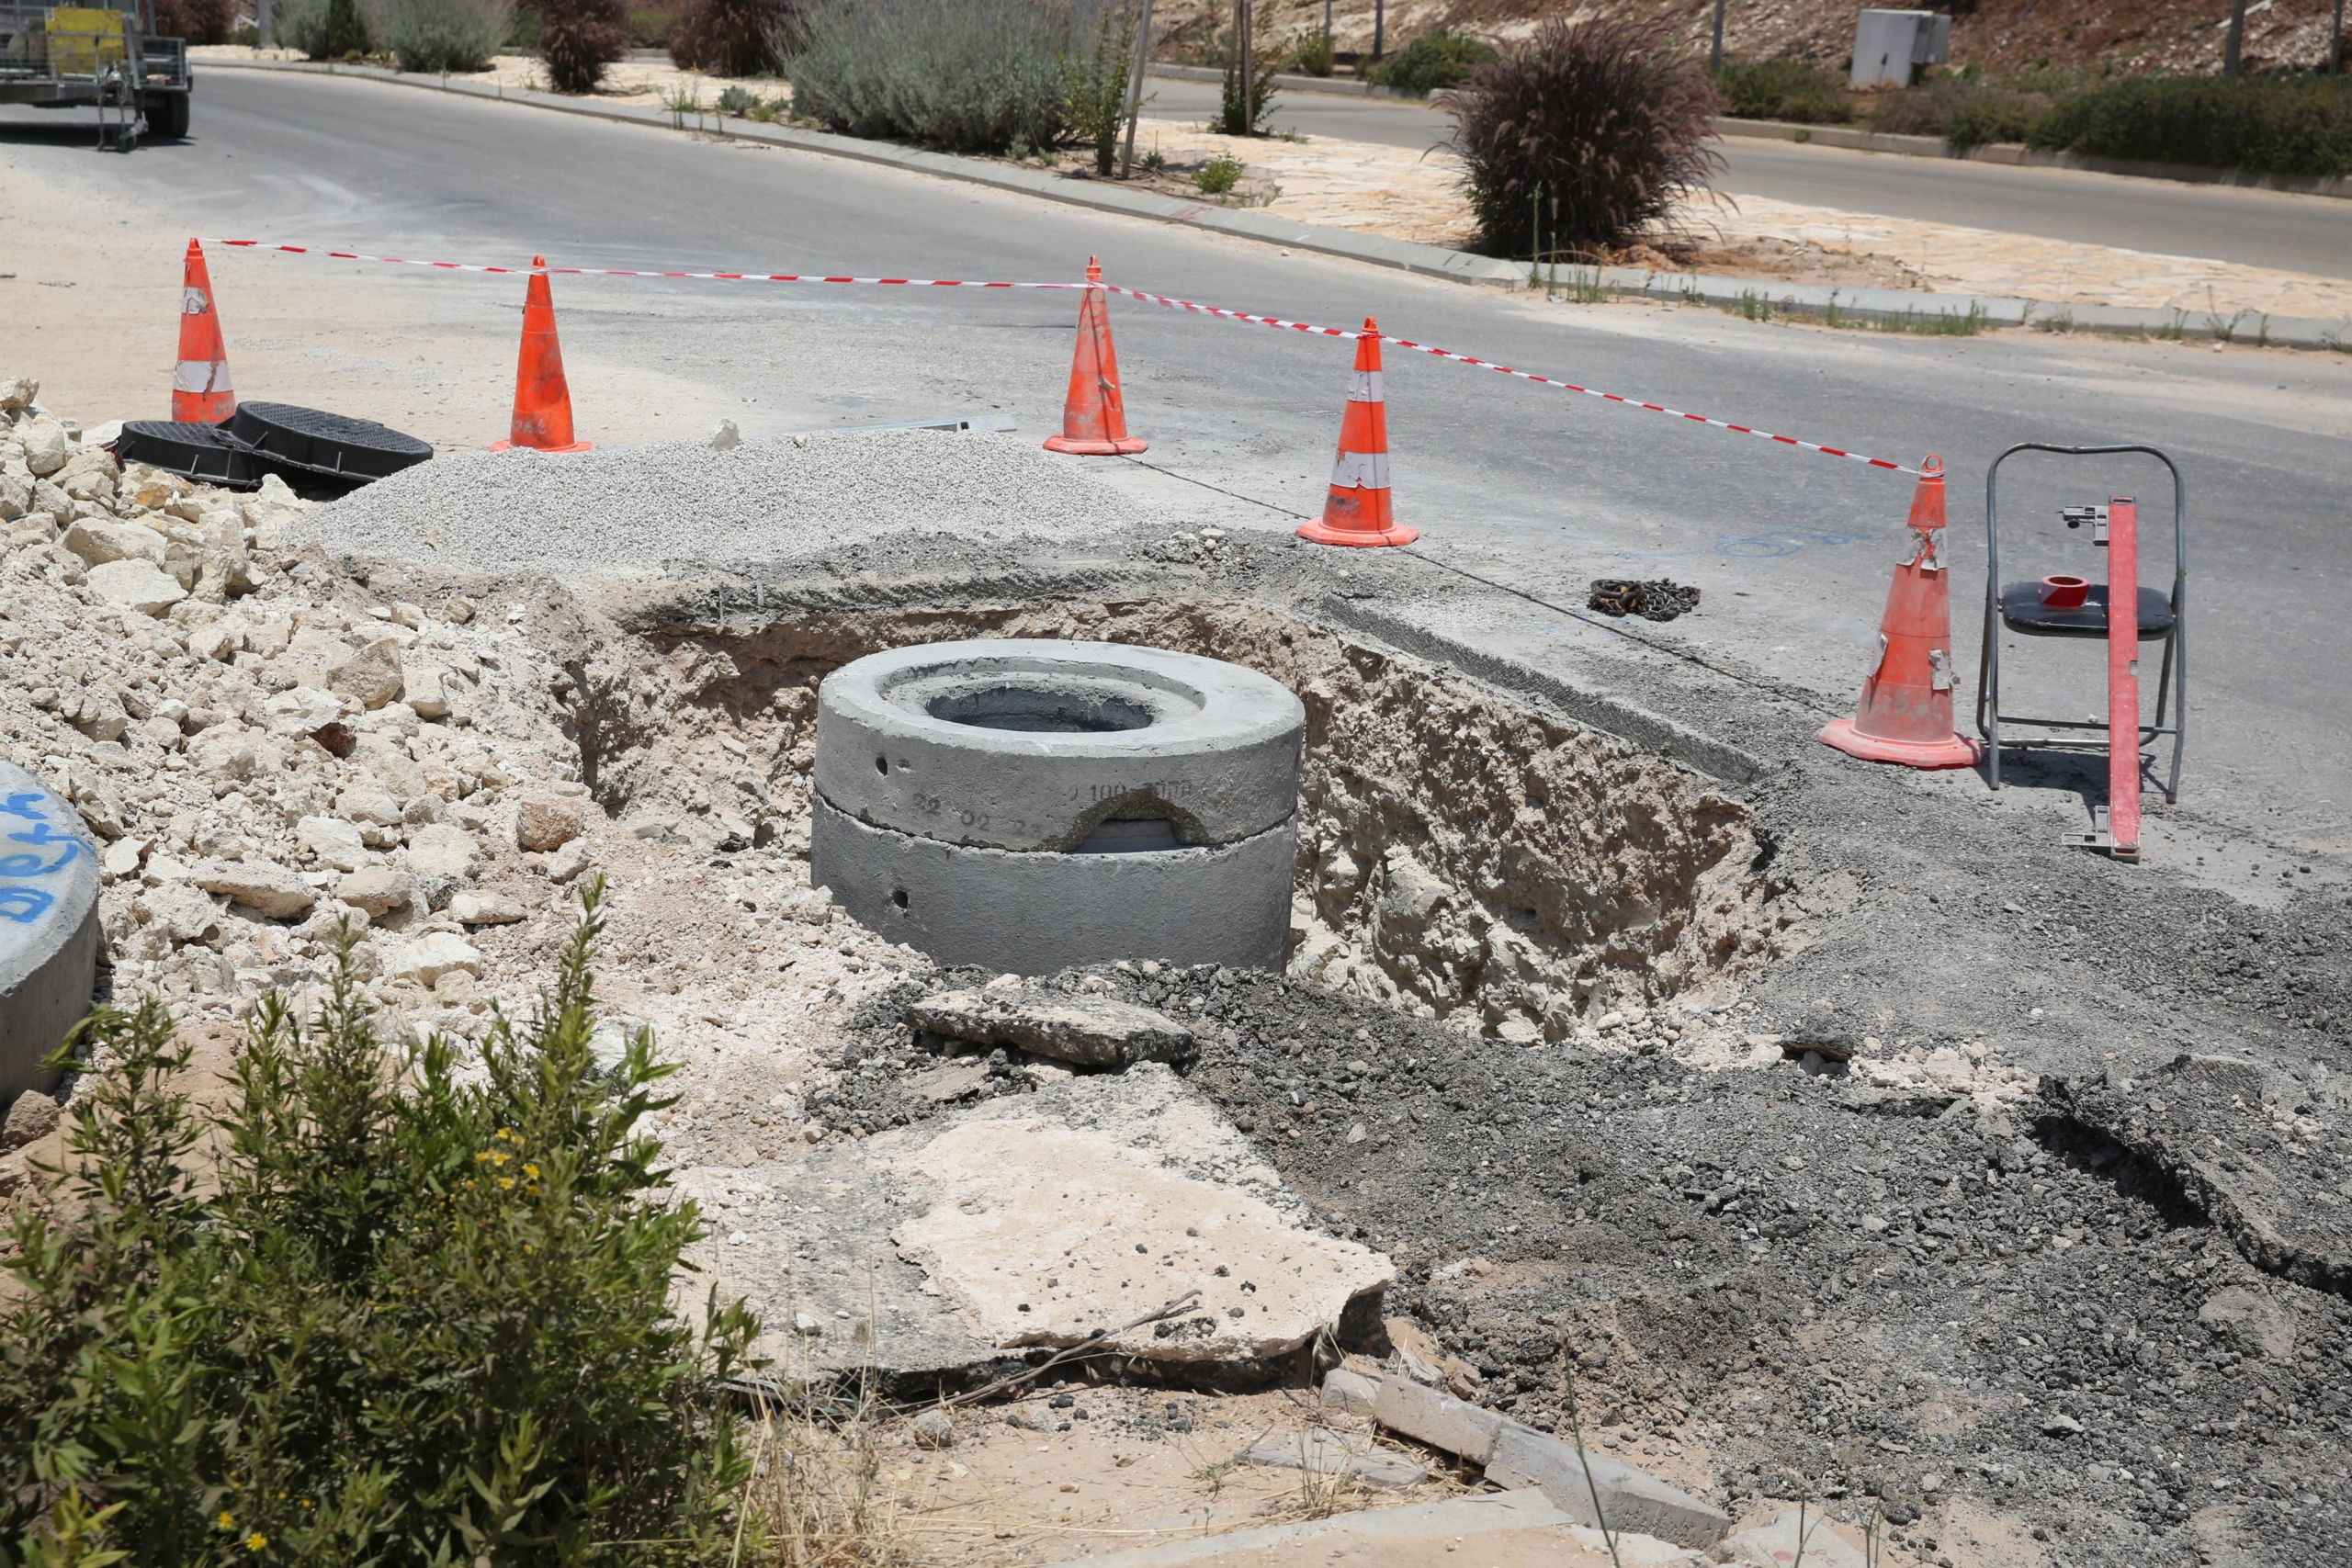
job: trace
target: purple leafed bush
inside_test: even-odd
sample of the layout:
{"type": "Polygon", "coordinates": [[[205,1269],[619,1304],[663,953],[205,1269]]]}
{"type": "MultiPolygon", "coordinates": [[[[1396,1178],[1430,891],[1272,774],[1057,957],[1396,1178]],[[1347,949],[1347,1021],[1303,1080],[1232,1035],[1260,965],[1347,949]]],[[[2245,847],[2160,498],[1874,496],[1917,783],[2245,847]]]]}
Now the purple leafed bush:
{"type": "Polygon", "coordinates": [[[628,50],[628,25],[625,0],[539,0],[537,44],[553,88],[559,93],[583,94],[595,90],[606,67],[621,59],[628,50]]]}
{"type": "Polygon", "coordinates": [[[684,16],[668,42],[672,62],[680,68],[731,77],[766,76],[777,73],[779,62],[774,39],[786,22],[789,6],[779,0],[688,0],[684,16]]]}
{"type": "Polygon", "coordinates": [[[1555,19],[1476,72],[1463,86],[1441,95],[1440,103],[1457,121],[1452,146],[1467,164],[1465,186],[1486,251],[1508,256],[1593,254],[1664,221],[1683,195],[1706,186],[1721,158],[1708,148],[1718,98],[1701,63],[1679,46],[1666,25],[1626,18],[1603,18],[1575,23],[1555,19]]]}

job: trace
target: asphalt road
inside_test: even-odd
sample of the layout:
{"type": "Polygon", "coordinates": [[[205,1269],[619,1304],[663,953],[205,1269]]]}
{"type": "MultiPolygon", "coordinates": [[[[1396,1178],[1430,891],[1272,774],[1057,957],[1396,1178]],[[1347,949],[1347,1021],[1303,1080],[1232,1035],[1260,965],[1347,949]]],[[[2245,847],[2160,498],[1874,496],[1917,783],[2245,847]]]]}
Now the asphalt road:
{"type": "MultiPolygon", "coordinates": [[[[1814,147],[1726,137],[1719,146],[1726,164],[1716,183],[1720,191],[1852,211],[2284,269],[2333,277],[2352,277],[2352,201],[2312,196],[1814,147]]],[[[1295,92],[1278,95],[1269,123],[1276,129],[1396,146],[1427,148],[1449,135],[1452,119],[1426,104],[1295,92]]],[[[1205,121],[1220,111],[1217,85],[1153,77],[1154,115],[1205,121]]]]}
{"type": "MultiPolygon", "coordinates": [[[[0,165],[89,196],[90,221],[128,244],[132,216],[164,215],[156,267],[176,269],[179,234],[236,232],[417,255],[512,262],[540,250],[577,264],[1026,279],[1066,279],[1100,254],[1114,278],[1182,297],[1344,326],[1374,313],[1390,333],[1910,465],[1936,450],[1952,475],[1957,650],[1963,702],[1974,693],[1985,465],[2012,441],[2146,441],[2172,452],[2189,478],[2196,587],[2194,732],[2185,809],[2210,823],[2324,854],[2352,847],[2352,622],[2342,603],[2352,580],[2352,356],[2010,334],[1945,340],[1750,323],[1705,308],[1553,305],[811,154],[729,144],[346,80],[220,71],[208,75],[194,141],[119,158],[92,152],[80,130],[0,117],[0,165]]],[[[1397,513],[1426,531],[1417,553],[1575,607],[1593,577],[1669,576],[1704,589],[1700,614],[1647,633],[1804,692],[1826,712],[1849,705],[1866,663],[1913,486],[1908,478],[1390,349],[1386,379],[1397,513]]],[[[558,286],[583,434],[605,443],[639,439],[612,389],[624,367],[648,385],[741,396],[745,433],[998,406],[1032,439],[1058,423],[1073,310],[1066,293],[808,289],[574,278],[558,286]]],[[[1182,485],[1271,530],[1319,507],[1348,377],[1350,345],[1121,302],[1114,308],[1131,420],[1182,485]]],[[[2149,465],[2048,461],[2018,473],[2004,504],[2027,530],[2004,553],[2016,576],[2102,566],[2053,516],[2057,505],[2137,492],[2162,516],[2149,465]]],[[[341,273],[512,349],[513,280],[340,265],[341,273]]],[[[2098,650],[2033,646],[2012,655],[2010,691],[2067,717],[2102,706],[2098,650]]],[[[1520,622],[1486,630],[1568,671],[1605,671],[1615,634],[1531,602],[1520,622]]],[[[241,254],[213,273],[223,290],[339,264],[241,254]]],[[[387,414],[401,413],[388,376],[428,376],[423,342],[385,351],[387,414]]],[[[357,351],[358,329],[297,346],[320,355],[357,351]]],[[[2144,553],[2146,581],[2169,579],[2161,540],[2144,553]]],[[[0,318],[0,366],[26,344],[0,318]]]]}

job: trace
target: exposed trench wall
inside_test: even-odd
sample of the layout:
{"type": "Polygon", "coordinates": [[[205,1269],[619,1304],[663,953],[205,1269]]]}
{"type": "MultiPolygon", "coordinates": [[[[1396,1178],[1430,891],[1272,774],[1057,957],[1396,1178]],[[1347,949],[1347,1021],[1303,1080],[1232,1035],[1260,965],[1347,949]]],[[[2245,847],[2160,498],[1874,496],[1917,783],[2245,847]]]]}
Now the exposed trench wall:
{"type": "Polygon", "coordinates": [[[568,699],[585,779],[606,807],[649,834],[679,836],[710,846],[805,833],[816,685],[840,663],[888,647],[970,637],[1046,637],[1125,641],[1220,657],[1263,671],[1300,694],[1309,716],[1294,913],[1295,973],[1464,1028],[1524,1040],[1564,1037],[1586,1016],[1655,1001],[1756,971],[1783,949],[1795,913],[1774,895],[1746,806],[1685,772],[1613,739],[1515,704],[1419,661],[1385,653],[1263,606],[1230,602],[1161,602],[788,615],[744,631],[651,629],[633,647],[610,643],[571,667],[568,699]]]}

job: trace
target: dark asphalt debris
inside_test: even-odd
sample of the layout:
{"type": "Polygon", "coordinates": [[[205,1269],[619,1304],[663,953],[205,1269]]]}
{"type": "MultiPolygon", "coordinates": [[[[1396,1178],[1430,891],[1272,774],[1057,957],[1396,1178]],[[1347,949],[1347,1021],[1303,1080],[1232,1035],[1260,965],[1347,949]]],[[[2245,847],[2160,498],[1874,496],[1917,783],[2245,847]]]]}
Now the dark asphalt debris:
{"type": "Polygon", "coordinates": [[[1602,579],[1592,581],[1588,607],[1619,618],[1631,615],[1657,622],[1668,622],[1698,608],[1702,590],[1664,579],[1641,581],[1602,579]]]}

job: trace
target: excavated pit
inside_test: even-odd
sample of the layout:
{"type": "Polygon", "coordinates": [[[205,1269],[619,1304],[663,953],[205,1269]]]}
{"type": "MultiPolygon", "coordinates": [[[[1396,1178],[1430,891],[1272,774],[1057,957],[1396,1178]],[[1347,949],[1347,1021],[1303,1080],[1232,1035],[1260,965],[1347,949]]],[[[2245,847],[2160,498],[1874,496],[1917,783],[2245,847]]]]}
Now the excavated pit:
{"type": "Polygon", "coordinates": [[[567,696],[583,779],[605,808],[646,837],[684,839],[712,852],[806,839],[818,684],[835,668],[881,649],[966,638],[1035,637],[1123,642],[1222,659],[1264,672],[1300,696],[1307,714],[1288,966],[1294,975],[1464,1030],[1522,1042],[1558,1041],[1612,1012],[1625,1015],[1751,975],[1795,944],[1795,911],[1776,896],[1748,807],[1689,770],[1426,663],[1256,604],[1172,599],[1119,603],[915,608],[780,615],[746,626],[679,627],[654,606],[618,618],[639,625],[639,648],[606,647],[573,664],[567,696]]]}

